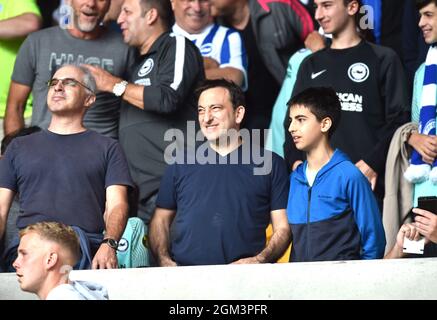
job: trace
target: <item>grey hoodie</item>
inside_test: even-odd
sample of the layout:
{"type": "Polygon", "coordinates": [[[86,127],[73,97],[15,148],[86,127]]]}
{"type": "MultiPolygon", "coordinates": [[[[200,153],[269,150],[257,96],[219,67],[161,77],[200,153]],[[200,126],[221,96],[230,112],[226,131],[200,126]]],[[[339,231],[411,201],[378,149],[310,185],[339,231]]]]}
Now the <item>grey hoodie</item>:
{"type": "Polygon", "coordinates": [[[71,283],[65,284],[60,285],[52,289],[47,296],[46,300],[109,300],[107,289],[101,285],[97,283],[86,281],[72,281],[71,283]]]}

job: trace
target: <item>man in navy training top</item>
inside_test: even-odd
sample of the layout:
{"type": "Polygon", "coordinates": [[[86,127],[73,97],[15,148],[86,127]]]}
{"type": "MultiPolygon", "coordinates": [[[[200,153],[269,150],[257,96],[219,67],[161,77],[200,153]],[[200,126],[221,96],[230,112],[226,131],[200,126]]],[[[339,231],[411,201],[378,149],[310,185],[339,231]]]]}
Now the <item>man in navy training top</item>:
{"type": "Polygon", "coordinates": [[[245,112],[244,96],[240,87],[225,80],[207,80],[198,90],[198,118],[202,132],[208,141],[198,147],[194,161],[186,161],[194,164],[176,163],[168,166],[162,180],[157,200],[157,208],[151,221],[149,238],[152,251],[160,266],[225,264],[234,263],[267,263],[276,261],[284,252],[290,241],[290,233],[285,210],[287,200],[288,182],[285,164],[279,156],[256,146],[240,128],[245,112]],[[274,234],[266,246],[265,230],[271,220],[274,234]],[[263,163],[258,161],[255,150],[259,150],[263,163]],[[172,229],[170,235],[170,226],[173,222],[172,229]]]}

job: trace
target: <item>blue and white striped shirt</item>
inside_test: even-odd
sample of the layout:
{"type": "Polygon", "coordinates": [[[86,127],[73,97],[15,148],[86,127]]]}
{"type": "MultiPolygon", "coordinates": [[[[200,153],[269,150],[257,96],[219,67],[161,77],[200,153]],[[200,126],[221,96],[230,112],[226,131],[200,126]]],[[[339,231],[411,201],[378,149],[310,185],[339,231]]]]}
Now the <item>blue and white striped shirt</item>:
{"type": "Polygon", "coordinates": [[[205,28],[201,33],[195,34],[191,34],[182,29],[181,27],[176,24],[173,27],[173,32],[178,35],[183,35],[194,43],[199,49],[203,57],[208,57],[217,61],[221,68],[228,67],[233,67],[243,72],[244,80],[242,87],[243,90],[247,90],[247,57],[245,48],[240,34],[237,30],[218,25],[219,24],[212,24],[205,28]]]}

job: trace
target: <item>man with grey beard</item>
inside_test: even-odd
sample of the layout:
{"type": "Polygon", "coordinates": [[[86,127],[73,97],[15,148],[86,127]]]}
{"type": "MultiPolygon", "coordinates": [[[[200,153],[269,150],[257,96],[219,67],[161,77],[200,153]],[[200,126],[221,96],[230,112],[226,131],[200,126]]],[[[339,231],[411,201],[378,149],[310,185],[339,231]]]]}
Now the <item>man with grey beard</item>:
{"type": "MultiPolygon", "coordinates": [[[[60,66],[67,63],[84,63],[98,66],[117,76],[125,78],[129,76],[127,71],[133,68],[135,61],[135,49],[131,48],[124,44],[121,35],[102,26],[101,23],[110,6],[110,0],[71,0],[61,10],[61,25],[39,31],[30,35],[23,44],[18,54],[13,72],[6,110],[4,127],[5,135],[22,128],[24,124],[23,114],[27,98],[31,92],[34,98],[32,119],[31,123],[42,128],[47,128],[51,117],[46,105],[47,88],[46,84],[60,66]]],[[[98,92],[96,101],[87,113],[84,120],[85,127],[110,137],[117,138],[120,103],[121,99],[110,93],[98,92]]]]}

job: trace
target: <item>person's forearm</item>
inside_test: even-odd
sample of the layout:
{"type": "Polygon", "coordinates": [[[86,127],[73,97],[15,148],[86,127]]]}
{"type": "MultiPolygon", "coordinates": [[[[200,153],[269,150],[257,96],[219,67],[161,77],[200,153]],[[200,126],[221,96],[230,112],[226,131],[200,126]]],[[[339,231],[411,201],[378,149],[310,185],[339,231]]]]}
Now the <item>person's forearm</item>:
{"type": "Polygon", "coordinates": [[[159,264],[161,266],[167,262],[172,260],[170,256],[169,249],[169,226],[164,220],[159,217],[154,217],[150,223],[149,236],[149,241],[151,249],[159,264]]]}
{"type": "Polygon", "coordinates": [[[280,258],[287,248],[290,242],[291,238],[291,232],[289,228],[282,227],[284,228],[279,228],[275,230],[268,244],[265,249],[258,254],[255,258],[261,263],[271,263],[276,261],[280,258]]]}
{"type": "Polygon", "coordinates": [[[6,108],[5,116],[4,121],[4,134],[6,135],[11,133],[24,127],[24,112],[27,100],[31,91],[31,87],[26,85],[11,81],[6,108]]]}
{"type": "Polygon", "coordinates": [[[121,237],[125,229],[128,217],[128,207],[127,203],[120,203],[108,211],[107,216],[105,234],[105,238],[112,238],[118,241],[121,237]]]}
{"type": "Polygon", "coordinates": [[[144,87],[139,85],[137,85],[130,83],[126,88],[126,90],[123,96],[123,99],[132,105],[138,108],[143,110],[144,108],[144,102],[143,98],[144,94],[144,87]]]}
{"type": "Polygon", "coordinates": [[[1,200],[0,207],[0,241],[3,237],[5,232],[9,211],[15,194],[16,193],[12,191],[4,188],[0,188],[0,202],[1,200]]]}
{"type": "Polygon", "coordinates": [[[5,115],[4,122],[4,135],[7,135],[20,129],[24,128],[25,125],[24,120],[24,107],[20,106],[15,106],[11,108],[7,108],[5,115]]]}
{"type": "Polygon", "coordinates": [[[6,219],[7,219],[4,214],[1,214],[0,217],[0,241],[2,240],[4,235],[6,223],[6,219]]]}
{"type": "Polygon", "coordinates": [[[11,39],[15,38],[24,37],[30,33],[35,31],[39,29],[41,24],[41,19],[36,14],[30,13],[26,13],[21,15],[0,21],[0,39],[11,39]]]}
{"type": "Polygon", "coordinates": [[[395,245],[392,249],[391,251],[384,256],[384,259],[393,259],[402,258],[406,255],[403,253],[403,249],[401,248],[396,244],[395,245]]]}
{"type": "Polygon", "coordinates": [[[223,78],[229,81],[231,81],[238,85],[238,86],[242,86],[244,79],[243,73],[242,71],[232,67],[224,67],[226,68],[221,68],[205,69],[205,74],[207,79],[221,79],[223,78]]]}

